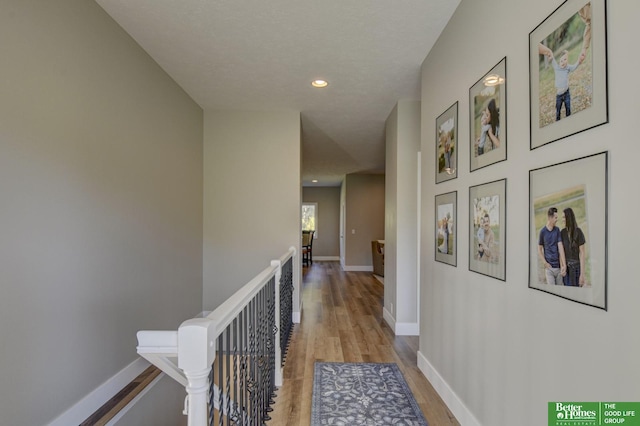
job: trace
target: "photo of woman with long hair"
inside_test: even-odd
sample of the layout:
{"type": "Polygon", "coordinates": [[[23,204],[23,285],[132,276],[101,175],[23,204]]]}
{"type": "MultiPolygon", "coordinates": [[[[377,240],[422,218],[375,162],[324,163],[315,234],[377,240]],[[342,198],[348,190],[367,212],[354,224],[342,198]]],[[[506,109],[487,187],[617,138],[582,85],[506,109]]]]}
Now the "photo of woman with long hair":
{"type": "Polygon", "coordinates": [[[476,139],[476,157],[497,148],[500,146],[499,131],[499,110],[497,106],[495,98],[491,98],[486,104],[486,106],[482,111],[480,121],[480,134],[476,139]]]}
{"type": "Polygon", "coordinates": [[[586,240],[583,231],[577,225],[576,217],[572,208],[567,208],[563,210],[563,218],[565,226],[561,231],[561,238],[565,253],[565,257],[567,264],[566,273],[563,278],[564,286],[578,286],[582,287],[586,285],[585,274],[585,246],[586,240]]]}

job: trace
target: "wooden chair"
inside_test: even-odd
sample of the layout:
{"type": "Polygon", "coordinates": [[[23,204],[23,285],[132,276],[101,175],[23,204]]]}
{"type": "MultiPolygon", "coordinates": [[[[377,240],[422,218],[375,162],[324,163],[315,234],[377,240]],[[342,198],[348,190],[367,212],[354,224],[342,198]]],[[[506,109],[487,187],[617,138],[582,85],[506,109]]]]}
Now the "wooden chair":
{"type": "Polygon", "coordinates": [[[303,230],[302,233],[302,261],[303,265],[308,265],[312,264],[312,248],[314,236],[315,231],[303,230]]]}
{"type": "Polygon", "coordinates": [[[380,276],[384,276],[384,240],[374,240],[371,242],[372,246],[373,273],[380,276]]]}

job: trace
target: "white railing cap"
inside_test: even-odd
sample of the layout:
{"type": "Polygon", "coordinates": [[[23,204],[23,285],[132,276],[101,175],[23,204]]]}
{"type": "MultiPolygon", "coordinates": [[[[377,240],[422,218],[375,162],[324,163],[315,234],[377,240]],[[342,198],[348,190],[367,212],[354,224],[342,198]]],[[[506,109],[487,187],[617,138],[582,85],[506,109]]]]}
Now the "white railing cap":
{"type": "Polygon", "coordinates": [[[155,330],[142,330],[137,332],[137,338],[138,342],[137,351],[139,353],[154,353],[177,354],[178,342],[178,332],[174,330],[163,331],[155,330]]]}
{"type": "Polygon", "coordinates": [[[193,318],[182,323],[178,330],[178,367],[186,371],[197,371],[210,368],[215,358],[215,340],[217,337],[217,328],[215,322],[208,318],[193,318]]]}

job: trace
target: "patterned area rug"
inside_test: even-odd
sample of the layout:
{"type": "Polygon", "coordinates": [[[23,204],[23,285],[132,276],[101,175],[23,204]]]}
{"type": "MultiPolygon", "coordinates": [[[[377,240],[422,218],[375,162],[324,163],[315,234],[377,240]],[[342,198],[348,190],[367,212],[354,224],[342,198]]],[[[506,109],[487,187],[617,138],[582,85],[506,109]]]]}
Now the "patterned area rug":
{"type": "Polygon", "coordinates": [[[396,363],[331,363],[315,362],[314,376],[311,426],[330,425],[386,425],[409,426],[428,426],[426,421],[396,363]]]}

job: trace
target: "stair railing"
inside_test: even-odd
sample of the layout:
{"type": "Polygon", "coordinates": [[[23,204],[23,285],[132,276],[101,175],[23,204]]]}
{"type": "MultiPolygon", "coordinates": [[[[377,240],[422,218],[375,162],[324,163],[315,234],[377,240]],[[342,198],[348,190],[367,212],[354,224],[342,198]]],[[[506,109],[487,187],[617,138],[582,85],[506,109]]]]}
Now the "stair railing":
{"type": "Polygon", "coordinates": [[[299,263],[295,248],[291,247],[280,259],[272,261],[270,265],[204,318],[193,318],[182,323],[177,331],[139,331],[137,351],[143,357],[185,387],[187,394],[183,413],[188,415],[188,426],[223,425],[261,425],[268,420],[276,388],[282,385],[282,372],[286,351],[293,327],[292,314],[295,267],[299,263]]]}

